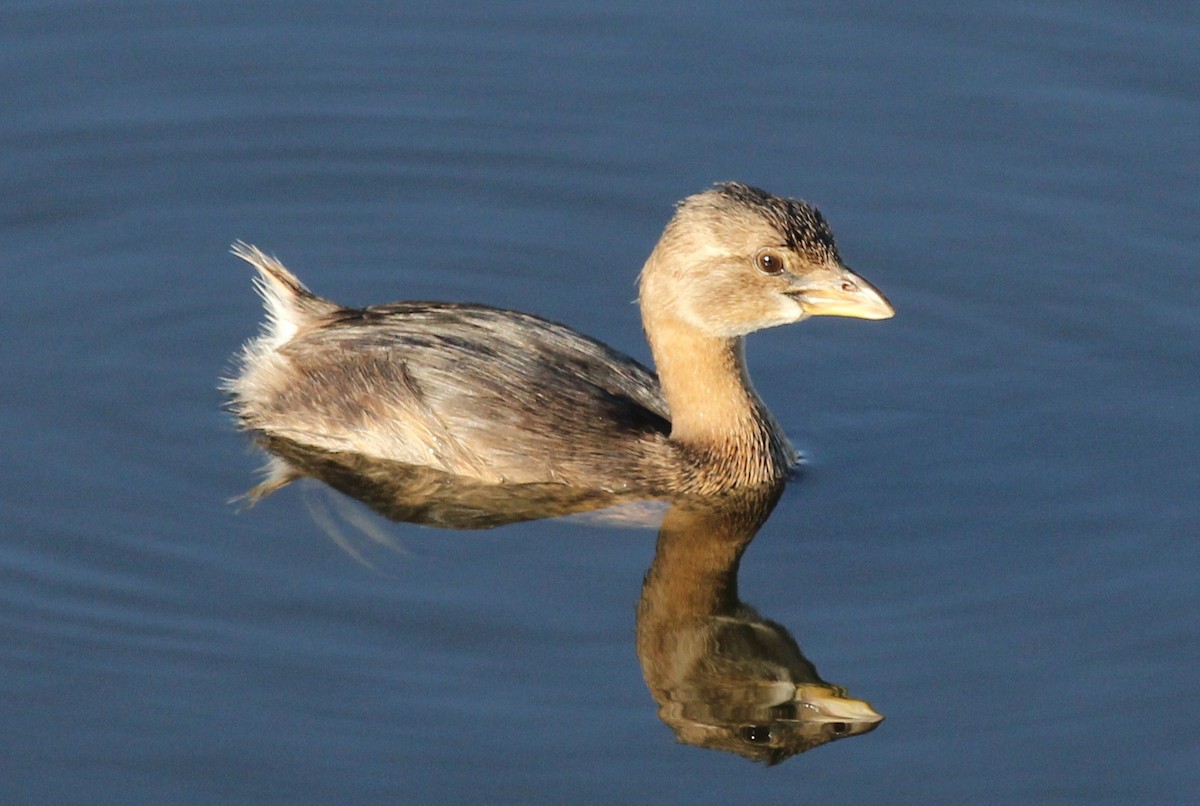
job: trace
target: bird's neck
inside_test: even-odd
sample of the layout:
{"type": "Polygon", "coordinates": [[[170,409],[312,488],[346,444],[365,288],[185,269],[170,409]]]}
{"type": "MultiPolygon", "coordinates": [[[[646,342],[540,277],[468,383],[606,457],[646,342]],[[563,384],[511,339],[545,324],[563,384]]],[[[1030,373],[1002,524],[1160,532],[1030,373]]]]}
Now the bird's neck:
{"type": "Polygon", "coordinates": [[[659,316],[653,323],[646,322],[648,339],[664,394],[670,408],[672,423],[672,438],[692,442],[721,441],[751,425],[762,405],[750,383],[743,357],[743,340],[739,338],[715,338],[704,335],[677,319],[659,316]]]}
{"type": "Polygon", "coordinates": [[[735,463],[740,483],[756,483],[777,478],[795,457],[786,438],[751,384],[744,359],[744,343],[742,337],[722,338],[706,335],[693,326],[670,314],[646,312],[644,323],[663,392],[670,410],[673,440],[715,459],[735,463]]]}

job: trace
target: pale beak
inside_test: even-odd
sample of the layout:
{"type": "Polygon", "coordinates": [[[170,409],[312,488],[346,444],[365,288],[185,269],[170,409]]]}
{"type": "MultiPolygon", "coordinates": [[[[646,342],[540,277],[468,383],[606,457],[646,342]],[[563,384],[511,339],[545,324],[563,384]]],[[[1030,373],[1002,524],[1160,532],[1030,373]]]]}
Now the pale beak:
{"type": "Polygon", "coordinates": [[[795,700],[806,708],[801,719],[808,722],[878,723],[885,718],[873,709],[866,701],[845,697],[843,691],[816,684],[802,684],[797,687],[795,700]]]}
{"type": "Polygon", "coordinates": [[[793,285],[786,293],[796,298],[807,316],[817,315],[838,316],[876,320],[891,318],[896,311],[881,292],[860,276],[841,266],[820,270],[797,277],[793,285]]]}

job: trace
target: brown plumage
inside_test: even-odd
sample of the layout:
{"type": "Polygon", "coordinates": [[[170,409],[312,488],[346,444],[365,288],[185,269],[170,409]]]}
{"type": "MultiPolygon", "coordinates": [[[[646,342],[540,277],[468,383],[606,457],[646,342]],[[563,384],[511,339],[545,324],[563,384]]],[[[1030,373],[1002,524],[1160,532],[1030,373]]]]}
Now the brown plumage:
{"type": "Polygon", "coordinates": [[[475,305],[407,301],[352,310],[315,296],[275,259],[244,243],[232,250],[259,270],[256,284],[268,308],[263,333],[242,350],[238,375],[227,382],[233,408],[244,428],[329,451],[358,453],[496,483],[557,483],[615,491],[711,493],[781,479],[795,462],[794,451],[750,383],[743,356],[743,337],[749,332],[821,314],[887,319],[893,310],[876,290],[841,264],[829,227],[814,207],[731,182],[683,200],[639,277],[639,301],[658,376],[634,360],[564,326],[532,315],[475,305]]]}

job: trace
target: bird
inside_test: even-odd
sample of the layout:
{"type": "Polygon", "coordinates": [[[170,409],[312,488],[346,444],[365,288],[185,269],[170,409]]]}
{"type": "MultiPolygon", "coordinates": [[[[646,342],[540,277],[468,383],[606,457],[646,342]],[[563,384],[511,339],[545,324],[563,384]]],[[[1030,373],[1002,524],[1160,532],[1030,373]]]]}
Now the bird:
{"type": "Polygon", "coordinates": [[[561,484],[587,489],[653,495],[716,494],[787,479],[797,462],[797,452],[752,385],[745,360],[745,336],[755,331],[826,315],[878,320],[893,317],[894,309],[881,292],[843,263],[829,225],[815,206],[737,182],[724,182],[681,200],[638,276],[638,301],[655,371],[599,341],[541,316],[475,304],[409,301],[354,308],[315,295],[277,259],[244,241],[235,242],[231,251],[257,269],[255,284],[267,310],[262,330],[236,355],[234,373],[223,382],[233,414],[246,431],[332,453],[350,453],[433,470],[487,484],[561,484]]]}

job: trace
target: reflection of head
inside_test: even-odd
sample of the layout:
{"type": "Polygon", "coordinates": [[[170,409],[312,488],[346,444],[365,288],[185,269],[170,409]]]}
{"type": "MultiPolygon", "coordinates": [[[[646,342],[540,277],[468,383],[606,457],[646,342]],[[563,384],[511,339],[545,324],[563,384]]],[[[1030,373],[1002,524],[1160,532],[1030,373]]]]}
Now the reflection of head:
{"type": "Polygon", "coordinates": [[[882,718],[866,702],[846,697],[844,691],[823,681],[785,628],[764,618],[737,598],[736,576],[740,556],[770,512],[778,496],[778,489],[718,501],[715,505],[692,507],[678,505],[668,512],[661,531],[654,563],[647,575],[638,612],[638,651],[647,685],[660,707],[659,714],[682,742],[736,753],[772,765],[826,742],[871,731],[882,718]]]}

